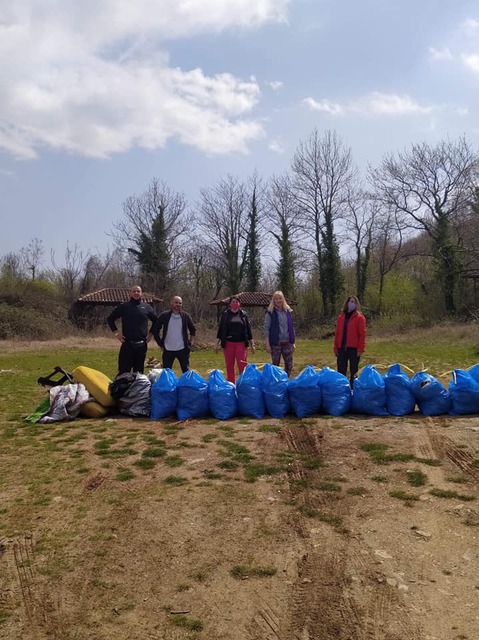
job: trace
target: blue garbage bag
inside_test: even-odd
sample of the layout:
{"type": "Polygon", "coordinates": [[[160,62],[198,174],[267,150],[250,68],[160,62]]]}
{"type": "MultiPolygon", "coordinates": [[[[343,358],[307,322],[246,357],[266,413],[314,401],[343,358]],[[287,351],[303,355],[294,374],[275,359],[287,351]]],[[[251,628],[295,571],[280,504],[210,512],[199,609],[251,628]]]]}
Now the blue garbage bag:
{"type": "Polygon", "coordinates": [[[385,383],[383,377],[373,365],[366,365],[359,376],[354,380],[353,387],[353,391],[351,408],[352,412],[369,415],[382,416],[388,415],[386,408],[386,394],[385,383]]]}
{"type": "Polygon", "coordinates": [[[283,369],[270,363],[266,363],[263,368],[262,379],[262,386],[264,397],[265,407],[272,418],[283,418],[289,412],[290,404],[288,394],[288,375],[283,369]]]}
{"type": "Polygon", "coordinates": [[[384,380],[386,392],[386,409],[389,414],[396,416],[400,416],[407,415],[414,412],[416,401],[415,397],[411,389],[411,381],[407,373],[402,370],[399,364],[392,364],[384,376],[384,380]]]}
{"type": "Polygon", "coordinates": [[[471,367],[470,367],[468,371],[475,381],[479,383],[479,364],[476,364],[471,367]]]}
{"type": "Polygon", "coordinates": [[[238,409],[240,414],[246,416],[260,419],[264,417],[265,413],[265,405],[262,387],[262,374],[255,364],[248,364],[236,381],[236,389],[238,400],[238,409]]]}
{"type": "Polygon", "coordinates": [[[450,415],[462,415],[479,413],[479,382],[474,379],[470,372],[456,368],[452,373],[452,379],[449,385],[449,391],[451,399],[450,415]]]}
{"type": "Polygon", "coordinates": [[[197,418],[209,415],[208,385],[205,379],[200,376],[195,370],[187,370],[180,378],[178,382],[178,392],[177,415],[178,419],[182,421],[193,418],[197,418]]]}
{"type": "Polygon", "coordinates": [[[168,417],[176,412],[178,394],[177,390],[178,380],[173,370],[168,368],[161,371],[154,381],[151,387],[151,410],[150,417],[154,420],[168,417]]]}
{"type": "Polygon", "coordinates": [[[334,416],[339,416],[349,412],[351,405],[351,388],[348,378],[342,374],[328,367],[324,367],[319,373],[318,381],[321,392],[321,405],[324,413],[334,416]]]}
{"type": "Polygon", "coordinates": [[[314,415],[320,412],[321,408],[321,391],[319,385],[319,374],[312,365],[307,365],[299,375],[288,382],[288,391],[291,407],[296,416],[300,418],[314,415]]]}
{"type": "Polygon", "coordinates": [[[432,416],[445,414],[449,413],[451,406],[451,398],[449,392],[440,381],[433,376],[423,371],[415,373],[411,380],[411,389],[416,399],[416,402],[420,411],[423,415],[432,416]]]}
{"type": "Polygon", "coordinates": [[[219,420],[227,420],[238,414],[238,403],[234,384],[226,380],[223,374],[220,370],[216,369],[210,373],[208,381],[208,394],[210,409],[213,416],[219,420]]]}

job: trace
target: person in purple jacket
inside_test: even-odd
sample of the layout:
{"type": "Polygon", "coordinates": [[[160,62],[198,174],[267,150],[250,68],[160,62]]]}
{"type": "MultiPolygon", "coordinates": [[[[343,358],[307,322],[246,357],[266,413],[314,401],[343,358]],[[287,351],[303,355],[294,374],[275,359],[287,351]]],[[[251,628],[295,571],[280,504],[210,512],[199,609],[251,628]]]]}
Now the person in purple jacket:
{"type": "Polygon", "coordinates": [[[279,366],[281,357],[283,357],[285,371],[290,377],[293,367],[293,353],[295,349],[295,335],[292,317],[292,310],[286,302],[284,295],[281,291],[276,291],[273,295],[265,315],[264,324],[264,333],[266,344],[266,349],[271,355],[273,365],[279,366]]]}

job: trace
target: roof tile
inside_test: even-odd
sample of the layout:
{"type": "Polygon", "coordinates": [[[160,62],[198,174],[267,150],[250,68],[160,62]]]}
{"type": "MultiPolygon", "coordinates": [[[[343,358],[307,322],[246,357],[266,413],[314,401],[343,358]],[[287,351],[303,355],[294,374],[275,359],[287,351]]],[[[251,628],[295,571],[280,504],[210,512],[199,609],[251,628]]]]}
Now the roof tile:
{"type": "MultiPolygon", "coordinates": [[[[78,300],[79,303],[92,304],[119,304],[128,301],[130,298],[130,288],[111,287],[113,288],[106,288],[81,296],[78,300]]],[[[148,303],[157,302],[163,302],[163,299],[146,292],[142,292],[142,300],[148,303]]]]}
{"type": "MultiPolygon", "coordinates": [[[[271,301],[272,293],[256,292],[241,292],[233,295],[240,300],[241,305],[249,307],[253,307],[257,306],[262,307],[267,307],[271,301]]],[[[227,296],[227,297],[217,300],[210,302],[210,305],[227,305],[229,301],[232,296],[227,296]]]]}

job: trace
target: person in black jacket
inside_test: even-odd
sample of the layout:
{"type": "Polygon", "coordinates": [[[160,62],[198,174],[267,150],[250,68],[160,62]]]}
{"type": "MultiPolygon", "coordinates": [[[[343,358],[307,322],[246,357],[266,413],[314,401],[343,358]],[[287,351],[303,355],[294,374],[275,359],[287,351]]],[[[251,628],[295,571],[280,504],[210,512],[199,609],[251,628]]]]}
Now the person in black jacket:
{"type": "Polygon", "coordinates": [[[217,342],[215,346],[215,352],[222,346],[227,372],[227,380],[234,383],[236,378],[235,373],[235,364],[236,362],[240,375],[247,364],[247,359],[248,345],[250,345],[253,354],[255,350],[251,327],[248,316],[240,307],[240,302],[239,298],[232,296],[229,301],[229,306],[221,315],[217,335],[217,342]]]}
{"type": "Polygon", "coordinates": [[[142,295],[142,290],[140,286],[136,285],[130,289],[130,301],[121,304],[112,311],[107,319],[107,323],[121,344],[118,360],[118,374],[133,372],[143,373],[148,342],[153,338],[152,330],[158,318],[152,307],[141,299],[142,295]],[[121,319],[121,329],[117,328],[116,321],[121,319]],[[148,319],[153,324],[148,330],[148,319]]]}
{"type": "Polygon", "coordinates": [[[190,315],[182,309],[183,304],[181,296],[172,296],[170,310],[161,313],[153,330],[157,343],[163,351],[162,358],[162,364],[163,368],[172,368],[175,359],[177,359],[184,374],[189,368],[189,364],[190,348],[193,344],[196,333],[196,328],[190,315]]]}

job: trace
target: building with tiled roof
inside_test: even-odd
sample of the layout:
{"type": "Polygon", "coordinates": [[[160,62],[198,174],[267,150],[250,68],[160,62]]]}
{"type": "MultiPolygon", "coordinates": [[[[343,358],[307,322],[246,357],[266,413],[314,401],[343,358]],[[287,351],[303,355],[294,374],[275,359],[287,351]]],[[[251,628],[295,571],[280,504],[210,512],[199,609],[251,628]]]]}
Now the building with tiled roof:
{"type": "MultiPolygon", "coordinates": [[[[130,298],[130,288],[114,287],[110,287],[108,288],[104,288],[92,293],[86,294],[77,299],[77,303],[83,304],[104,305],[108,306],[117,305],[123,302],[127,302],[130,298]]],[[[144,291],[142,294],[141,300],[150,304],[159,303],[163,302],[163,299],[144,291]]]]}
{"type": "MultiPolygon", "coordinates": [[[[271,301],[272,293],[256,292],[241,292],[233,295],[239,299],[241,306],[248,307],[267,307],[271,301]]],[[[210,302],[210,305],[222,306],[228,305],[232,296],[227,296],[227,297],[210,302]]]]}
{"type": "MultiPolygon", "coordinates": [[[[271,293],[257,292],[241,292],[233,295],[238,298],[242,307],[249,308],[261,308],[266,309],[271,301],[272,295],[271,293]]],[[[217,315],[218,319],[223,309],[221,308],[227,306],[232,296],[228,296],[211,302],[209,304],[217,307],[217,315]]]]}
{"type": "MultiPolygon", "coordinates": [[[[130,298],[130,289],[125,287],[108,287],[79,297],[70,310],[69,317],[78,327],[85,329],[92,329],[105,323],[107,313],[104,307],[115,307],[124,302],[127,302],[130,298]]],[[[163,299],[150,293],[143,292],[141,300],[151,305],[158,314],[163,299]]]]}

